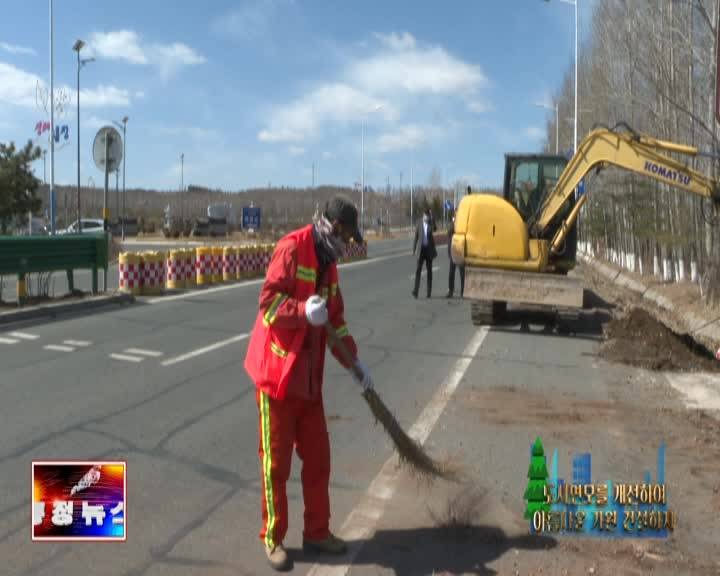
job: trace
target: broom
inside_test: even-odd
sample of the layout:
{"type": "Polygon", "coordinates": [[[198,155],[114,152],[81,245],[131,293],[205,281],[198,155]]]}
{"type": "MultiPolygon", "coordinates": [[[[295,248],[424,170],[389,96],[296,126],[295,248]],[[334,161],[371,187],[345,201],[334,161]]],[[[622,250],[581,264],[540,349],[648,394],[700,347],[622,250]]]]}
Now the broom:
{"type": "MultiPolygon", "coordinates": [[[[456,473],[433,460],[424,450],[420,444],[407,435],[397,420],[376,392],[372,389],[364,390],[362,394],[375,418],[383,427],[392,440],[399,455],[401,463],[408,464],[423,477],[438,477],[452,480],[456,479],[456,473]]],[[[350,370],[358,380],[362,380],[362,373],[355,367],[353,358],[346,346],[337,335],[329,321],[326,326],[330,344],[337,346],[345,362],[351,366],[350,370]]]]}

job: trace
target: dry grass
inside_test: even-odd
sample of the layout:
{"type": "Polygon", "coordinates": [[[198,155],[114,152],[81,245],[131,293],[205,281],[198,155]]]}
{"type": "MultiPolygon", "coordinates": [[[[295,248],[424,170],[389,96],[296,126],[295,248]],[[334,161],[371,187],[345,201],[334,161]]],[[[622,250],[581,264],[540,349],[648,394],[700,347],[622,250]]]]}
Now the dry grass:
{"type": "Polygon", "coordinates": [[[393,441],[399,455],[401,463],[410,466],[412,470],[424,478],[430,478],[437,477],[449,480],[457,480],[457,475],[456,471],[433,460],[424,450],[421,445],[406,434],[397,420],[374,390],[370,389],[365,391],[363,395],[377,421],[379,421],[393,441]]]}

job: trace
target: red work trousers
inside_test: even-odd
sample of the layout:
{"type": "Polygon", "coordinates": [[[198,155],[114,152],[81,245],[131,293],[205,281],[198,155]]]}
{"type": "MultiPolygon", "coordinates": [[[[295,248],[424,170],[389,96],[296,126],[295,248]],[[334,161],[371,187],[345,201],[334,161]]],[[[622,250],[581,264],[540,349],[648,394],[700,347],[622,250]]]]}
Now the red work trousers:
{"type": "Polygon", "coordinates": [[[286,485],[290,475],[293,448],[295,447],[302,464],[301,476],[305,509],[303,538],[310,540],[320,540],[328,537],[330,512],[329,495],[330,460],[330,446],[322,400],[309,400],[291,397],[281,400],[275,400],[263,392],[257,391],[260,426],[259,456],[262,474],[262,528],[259,537],[271,548],[282,543],[288,529],[288,509],[286,485]]]}

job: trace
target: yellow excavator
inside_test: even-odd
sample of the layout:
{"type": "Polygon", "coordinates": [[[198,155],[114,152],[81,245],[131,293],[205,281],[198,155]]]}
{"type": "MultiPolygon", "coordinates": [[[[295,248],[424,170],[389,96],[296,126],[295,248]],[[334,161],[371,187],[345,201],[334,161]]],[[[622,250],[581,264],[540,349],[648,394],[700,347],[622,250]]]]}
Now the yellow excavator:
{"type": "Polygon", "coordinates": [[[575,267],[577,234],[575,223],[587,197],[586,192],[576,197],[575,190],[589,173],[611,165],[641,174],[711,200],[716,213],[720,204],[720,183],[710,179],[665,154],[671,152],[695,157],[702,153],[696,148],[657,139],[637,133],[623,123],[613,129],[599,128],[589,133],[580,144],[576,154],[569,160],[557,155],[507,155],[503,196],[487,194],[471,194],[464,197],[458,207],[451,245],[451,256],[455,264],[465,266],[465,297],[472,300],[472,316],[474,324],[494,324],[502,320],[508,304],[549,306],[558,309],[578,309],[583,307],[584,292],[581,280],[566,274],[575,267]]]}

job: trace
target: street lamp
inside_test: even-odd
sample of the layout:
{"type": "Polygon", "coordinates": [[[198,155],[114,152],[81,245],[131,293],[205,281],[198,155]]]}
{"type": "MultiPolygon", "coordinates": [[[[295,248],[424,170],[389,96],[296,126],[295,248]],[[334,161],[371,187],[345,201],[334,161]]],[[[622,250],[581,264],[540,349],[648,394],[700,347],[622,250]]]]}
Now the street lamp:
{"type": "Polygon", "coordinates": [[[122,120],[122,124],[115,122],[114,123],[118,128],[122,128],[123,132],[123,181],[122,204],[122,219],[121,228],[122,240],[125,241],[125,220],[126,216],[125,211],[125,202],[126,192],[125,177],[126,147],[126,128],[129,117],[125,116],[122,120]]]}
{"type": "Polygon", "coordinates": [[[80,55],[82,48],[86,45],[84,41],[78,39],[74,44],[73,49],[77,54],[77,219],[79,232],[82,233],[81,209],[80,200],[81,173],[80,162],[80,72],[82,67],[88,63],[93,62],[95,58],[81,59],[80,55]]]}
{"type": "MultiPolygon", "coordinates": [[[[561,2],[568,4],[573,5],[575,9],[575,51],[574,90],[575,101],[574,104],[575,109],[574,118],[575,118],[574,125],[574,153],[577,153],[577,140],[578,118],[578,0],[558,0],[561,2]]],[[[545,0],[548,4],[551,0],[545,0]]]]}
{"type": "Polygon", "coordinates": [[[361,145],[361,225],[360,227],[362,232],[364,232],[364,179],[365,174],[364,171],[364,132],[366,115],[370,113],[376,112],[383,108],[383,104],[379,104],[369,111],[364,114],[362,120],[361,145]]]}
{"type": "Polygon", "coordinates": [[[550,110],[554,110],[556,117],[556,155],[559,154],[559,106],[557,102],[555,102],[554,106],[551,106],[546,103],[535,103],[536,106],[550,110]]]}

